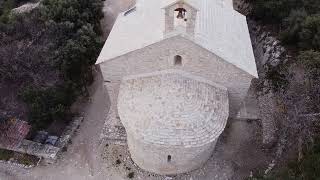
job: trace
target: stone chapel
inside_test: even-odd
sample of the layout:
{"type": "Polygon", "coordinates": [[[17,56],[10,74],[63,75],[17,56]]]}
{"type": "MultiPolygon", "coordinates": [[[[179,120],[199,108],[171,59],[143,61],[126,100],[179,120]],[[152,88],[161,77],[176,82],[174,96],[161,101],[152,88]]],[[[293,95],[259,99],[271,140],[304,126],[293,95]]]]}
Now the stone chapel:
{"type": "Polygon", "coordinates": [[[198,168],[208,160],[214,150],[217,140],[225,128],[228,119],[236,116],[242,102],[246,96],[252,80],[258,76],[246,19],[247,18],[233,9],[232,0],[138,0],[133,7],[119,15],[98,59],[97,63],[102,71],[106,93],[110,100],[109,114],[106,118],[106,132],[112,131],[112,125],[119,127],[124,127],[128,147],[133,161],[142,169],[159,174],[175,174],[187,172],[198,168]]]}

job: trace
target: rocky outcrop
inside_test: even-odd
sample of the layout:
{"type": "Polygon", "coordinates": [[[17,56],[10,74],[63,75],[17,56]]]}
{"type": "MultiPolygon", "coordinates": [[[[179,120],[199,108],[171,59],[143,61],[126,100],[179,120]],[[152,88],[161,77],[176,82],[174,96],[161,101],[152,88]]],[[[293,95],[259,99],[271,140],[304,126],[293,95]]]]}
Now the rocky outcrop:
{"type": "Polygon", "coordinates": [[[234,9],[242,14],[246,16],[249,15],[252,10],[252,6],[251,8],[250,3],[246,2],[249,0],[234,0],[233,3],[234,9]]]}
{"type": "MultiPolygon", "coordinates": [[[[268,64],[275,67],[276,66],[283,62],[287,61],[289,57],[286,53],[286,52],[285,48],[281,45],[280,41],[269,32],[265,27],[258,25],[255,21],[248,19],[248,25],[254,52],[259,73],[264,72],[263,66],[264,66],[268,64]]],[[[251,13],[252,9],[251,5],[248,2],[248,0],[234,0],[234,9],[246,16],[247,16],[251,13]]]]}
{"type": "MultiPolygon", "coordinates": [[[[256,21],[248,20],[249,27],[252,43],[259,75],[260,80],[264,81],[264,87],[271,87],[267,80],[263,80],[268,69],[267,67],[276,67],[281,64],[286,62],[290,57],[287,53],[285,48],[281,45],[280,41],[264,28],[264,27],[257,25],[256,21]]],[[[263,134],[263,143],[266,145],[270,145],[274,144],[277,139],[276,136],[276,131],[277,127],[275,119],[275,115],[277,111],[275,96],[272,92],[264,89],[263,92],[258,95],[258,102],[259,106],[260,118],[262,120],[263,134]]]]}
{"type": "Polygon", "coordinates": [[[20,14],[29,13],[40,5],[40,1],[36,3],[27,3],[19,7],[12,9],[11,12],[12,14],[16,14],[16,15],[20,14]]]}
{"type": "Polygon", "coordinates": [[[262,142],[265,146],[271,146],[275,143],[277,139],[276,140],[277,125],[275,119],[274,114],[276,114],[276,102],[274,94],[270,92],[270,93],[265,94],[261,95],[258,96],[259,116],[261,120],[262,126],[262,133],[263,137],[262,142]]]}
{"type": "MultiPolygon", "coordinates": [[[[255,21],[248,19],[248,25],[255,57],[259,75],[260,80],[264,81],[263,80],[268,69],[267,67],[277,67],[279,64],[287,62],[290,57],[286,52],[285,48],[281,44],[279,40],[270,33],[267,29],[262,26],[258,25],[255,21]]],[[[261,119],[262,125],[263,141],[262,139],[264,145],[273,145],[277,139],[276,135],[277,127],[275,119],[275,115],[277,110],[275,95],[267,90],[262,90],[264,91],[257,96],[259,112],[259,119],[261,119]]],[[[244,15],[248,16],[251,12],[252,8],[248,0],[234,0],[234,9],[244,15]]],[[[267,81],[265,81],[264,86],[267,87],[269,86],[267,81]]]]}
{"type": "Polygon", "coordinates": [[[288,60],[289,56],[287,54],[286,56],[286,51],[284,47],[283,47],[278,39],[272,36],[270,32],[266,31],[260,26],[256,24],[257,23],[249,19],[248,23],[251,36],[252,43],[256,60],[259,72],[264,72],[263,67],[263,66],[268,65],[275,67],[284,62],[288,60]]]}

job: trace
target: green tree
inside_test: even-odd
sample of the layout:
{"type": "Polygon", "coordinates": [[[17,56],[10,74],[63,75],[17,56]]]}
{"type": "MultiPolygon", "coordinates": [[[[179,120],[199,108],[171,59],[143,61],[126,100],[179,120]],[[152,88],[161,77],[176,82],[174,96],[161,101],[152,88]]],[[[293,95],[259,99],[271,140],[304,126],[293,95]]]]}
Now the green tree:
{"type": "Polygon", "coordinates": [[[298,62],[302,64],[305,68],[308,73],[309,77],[314,78],[319,78],[320,74],[320,52],[318,51],[310,50],[308,51],[304,51],[300,52],[300,53],[297,59],[298,59],[298,62]]]}
{"type": "Polygon", "coordinates": [[[12,22],[7,21],[9,13],[11,9],[24,2],[26,0],[0,0],[0,82],[3,81],[14,84],[22,89],[21,97],[28,107],[29,113],[29,119],[35,130],[44,128],[51,124],[54,120],[67,120],[70,113],[70,107],[78,95],[87,93],[87,86],[92,82],[93,78],[91,67],[95,62],[102,46],[99,36],[101,32],[100,27],[100,20],[102,16],[102,0],[42,0],[39,7],[30,13],[23,16],[16,16],[12,22]],[[27,84],[31,88],[22,88],[27,84]],[[28,46],[21,46],[21,44],[28,44],[28,46]],[[4,18],[3,23],[1,23],[1,18],[4,18]]]}
{"type": "Polygon", "coordinates": [[[320,14],[315,14],[317,15],[308,16],[303,23],[302,26],[301,32],[299,34],[300,39],[299,46],[304,49],[313,49],[320,50],[320,14]]]}
{"type": "Polygon", "coordinates": [[[66,119],[66,114],[70,113],[68,108],[76,98],[69,92],[73,91],[72,86],[58,86],[60,87],[46,88],[39,89],[37,88],[29,87],[25,89],[21,92],[21,96],[24,101],[29,105],[29,117],[34,129],[42,129],[47,127],[52,121],[57,120],[62,120],[66,119]]]}
{"type": "Polygon", "coordinates": [[[298,9],[300,10],[293,10],[288,17],[283,20],[283,25],[285,29],[285,30],[280,34],[282,42],[288,44],[295,44],[299,42],[300,40],[299,33],[301,32],[303,24],[307,16],[307,12],[303,9],[298,9]]]}
{"type": "Polygon", "coordinates": [[[281,23],[281,22],[284,18],[288,17],[292,9],[304,7],[303,6],[302,0],[267,0],[269,1],[263,0],[251,0],[252,3],[254,7],[253,10],[253,15],[255,18],[264,20],[265,22],[272,23],[281,23]]]}

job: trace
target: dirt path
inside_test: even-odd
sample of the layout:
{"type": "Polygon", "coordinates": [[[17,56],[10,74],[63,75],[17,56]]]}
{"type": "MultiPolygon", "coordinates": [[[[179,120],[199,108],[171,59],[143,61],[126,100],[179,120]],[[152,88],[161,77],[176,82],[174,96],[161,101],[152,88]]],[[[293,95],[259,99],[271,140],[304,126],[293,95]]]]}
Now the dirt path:
{"type": "Polygon", "coordinates": [[[101,77],[98,75],[96,80],[91,88],[91,99],[84,107],[84,120],[75,136],[72,140],[72,144],[68,145],[68,151],[62,154],[62,159],[59,159],[57,163],[49,166],[40,166],[30,170],[17,169],[13,167],[7,167],[0,166],[0,180],[11,180],[15,179],[22,180],[61,180],[65,179],[72,180],[85,180],[92,179],[97,180],[108,179],[106,172],[102,171],[100,157],[99,145],[100,133],[102,129],[104,122],[106,111],[107,103],[102,86],[101,77]]]}

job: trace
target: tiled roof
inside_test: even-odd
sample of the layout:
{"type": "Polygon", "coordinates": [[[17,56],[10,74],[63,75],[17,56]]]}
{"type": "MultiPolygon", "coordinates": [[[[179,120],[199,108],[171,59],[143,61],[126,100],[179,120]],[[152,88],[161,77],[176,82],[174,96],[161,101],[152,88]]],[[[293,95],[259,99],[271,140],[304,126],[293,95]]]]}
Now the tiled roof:
{"type": "Polygon", "coordinates": [[[1,130],[0,139],[0,147],[5,148],[12,148],[19,145],[19,144],[27,135],[28,134],[31,127],[26,121],[23,121],[15,119],[11,119],[7,121],[0,122],[0,132],[1,130]]]}

